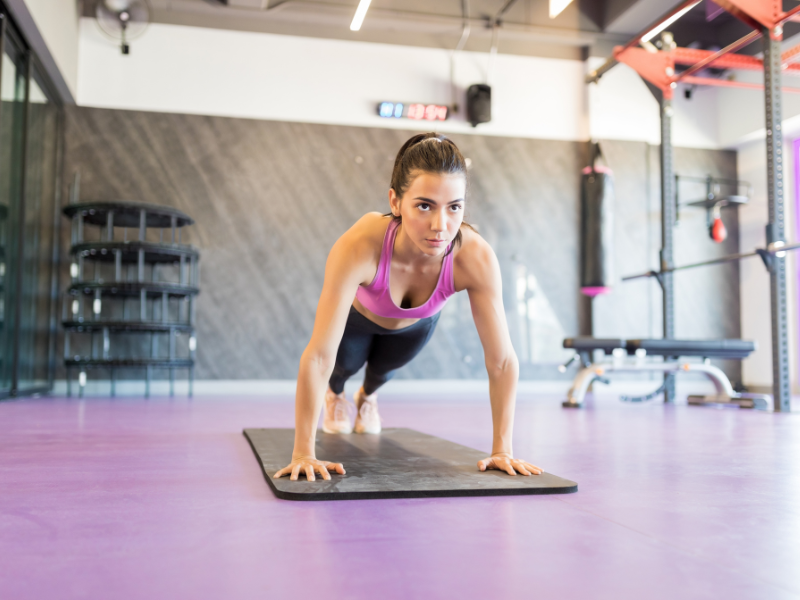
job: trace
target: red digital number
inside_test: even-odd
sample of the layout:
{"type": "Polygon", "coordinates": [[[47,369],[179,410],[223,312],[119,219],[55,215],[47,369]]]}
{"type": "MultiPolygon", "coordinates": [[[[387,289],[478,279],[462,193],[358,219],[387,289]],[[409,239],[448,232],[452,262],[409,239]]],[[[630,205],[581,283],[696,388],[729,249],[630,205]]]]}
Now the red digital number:
{"type": "Polygon", "coordinates": [[[418,120],[425,118],[425,111],[426,107],[421,104],[413,104],[409,106],[408,114],[408,118],[418,120]]]}

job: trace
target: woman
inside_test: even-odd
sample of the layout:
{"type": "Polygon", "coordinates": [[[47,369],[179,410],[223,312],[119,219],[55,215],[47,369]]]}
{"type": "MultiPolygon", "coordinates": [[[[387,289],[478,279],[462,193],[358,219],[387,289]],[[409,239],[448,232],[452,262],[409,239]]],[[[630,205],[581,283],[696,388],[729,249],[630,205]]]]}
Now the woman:
{"type": "Polygon", "coordinates": [[[323,431],[330,433],[380,433],[376,390],[424,347],[434,330],[441,309],[454,292],[467,290],[483,349],[489,378],[494,436],[491,456],[478,462],[479,470],[498,469],[513,475],[541,474],[542,469],[512,456],[512,436],[518,363],[508,332],[502,300],[500,270],[494,251],[463,219],[467,181],[465,160],[452,140],[434,133],[415,135],[404,144],[396,157],[389,194],[391,214],[367,213],[336,242],[329,255],[311,341],[301,357],[296,394],[296,434],[291,464],[275,473],[275,479],[288,474],[296,481],[302,472],[312,482],[317,472],[328,481],[331,470],[345,475],[344,465],[315,458],[315,438],[320,409],[324,397],[323,431]],[[350,423],[348,403],[344,395],[344,382],[366,363],[366,374],[362,388],[355,395],[357,414],[354,428],[350,423]]]}

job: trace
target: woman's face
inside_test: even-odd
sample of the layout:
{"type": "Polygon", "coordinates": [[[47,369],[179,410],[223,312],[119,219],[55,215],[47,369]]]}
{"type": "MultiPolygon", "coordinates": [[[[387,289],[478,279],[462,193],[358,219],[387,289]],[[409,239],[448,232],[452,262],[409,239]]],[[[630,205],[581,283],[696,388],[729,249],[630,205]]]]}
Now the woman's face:
{"type": "Polygon", "coordinates": [[[394,190],[390,188],[389,197],[393,214],[401,216],[406,235],[423,253],[433,256],[443,253],[458,232],[462,222],[465,202],[466,180],[463,174],[443,174],[422,172],[415,177],[402,198],[398,198],[394,190]]]}

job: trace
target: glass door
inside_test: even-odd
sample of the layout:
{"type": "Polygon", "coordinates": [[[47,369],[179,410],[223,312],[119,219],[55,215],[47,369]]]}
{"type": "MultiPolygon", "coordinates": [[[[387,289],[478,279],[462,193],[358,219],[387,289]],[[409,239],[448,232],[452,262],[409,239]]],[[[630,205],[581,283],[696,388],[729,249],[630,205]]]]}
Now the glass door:
{"type": "Polygon", "coordinates": [[[56,221],[52,218],[56,210],[57,165],[60,109],[45,92],[46,86],[38,67],[33,62],[29,86],[27,112],[25,172],[24,179],[24,208],[22,216],[23,239],[20,259],[21,271],[19,294],[20,307],[18,324],[19,330],[17,389],[20,393],[48,388],[50,383],[52,324],[50,317],[52,308],[51,285],[57,256],[53,252],[56,221]]]}
{"type": "Polygon", "coordinates": [[[27,90],[26,61],[22,48],[13,38],[6,17],[0,20],[0,41],[2,45],[2,59],[0,75],[0,284],[2,291],[0,298],[0,395],[9,395],[15,383],[16,359],[15,345],[18,332],[16,315],[18,282],[19,228],[13,225],[19,222],[22,206],[25,115],[27,90]]]}
{"type": "Polygon", "coordinates": [[[57,293],[56,266],[58,261],[57,238],[60,220],[58,196],[62,108],[34,53],[26,45],[6,13],[0,1],[0,398],[46,391],[51,388],[54,369],[54,353],[55,325],[53,296],[57,293]]]}

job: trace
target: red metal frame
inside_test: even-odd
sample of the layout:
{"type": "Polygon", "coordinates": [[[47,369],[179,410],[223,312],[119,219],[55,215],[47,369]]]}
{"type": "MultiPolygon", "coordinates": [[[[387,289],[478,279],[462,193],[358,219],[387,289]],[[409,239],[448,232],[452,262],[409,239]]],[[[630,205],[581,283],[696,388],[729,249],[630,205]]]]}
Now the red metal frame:
{"type": "Polygon", "coordinates": [[[783,22],[779,20],[783,13],[781,0],[714,0],[716,4],[757,30],[763,27],[770,29],[771,35],[776,26],[783,22]]]}
{"type": "MultiPolygon", "coordinates": [[[[763,90],[764,86],[761,84],[735,81],[721,79],[689,76],[683,79],[684,83],[699,85],[706,85],[722,87],[731,87],[748,89],[763,90]]],[[[788,93],[796,93],[800,94],[800,88],[789,88],[783,87],[781,91],[788,93]]]]}
{"type": "Polygon", "coordinates": [[[790,60],[799,54],[800,54],[800,44],[788,50],[782,54],[782,63],[786,64],[790,60]]]}
{"type": "Polygon", "coordinates": [[[625,49],[617,47],[614,52],[616,60],[630,66],[643,78],[662,90],[668,98],[672,97],[671,85],[675,62],[671,52],[651,52],[641,48],[633,47],[625,49]]]}
{"type": "MultiPolygon", "coordinates": [[[[706,67],[746,70],[763,70],[763,61],[753,57],[733,53],[761,36],[763,27],[769,30],[771,39],[782,39],[782,23],[800,18],[800,5],[783,13],[781,0],[714,0],[717,4],[754,28],[752,32],[721,50],[716,52],[683,48],[653,52],[637,47],[644,35],[692,3],[691,0],[683,3],[664,16],[644,32],[633,39],[624,46],[615,47],[613,54],[614,59],[631,67],[644,79],[659,88],[667,99],[671,99],[677,82],[752,89],[763,89],[762,85],[693,76],[706,67]],[[675,74],[675,64],[691,66],[679,75],[675,74]]],[[[788,63],[791,59],[800,54],[800,45],[783,53],[782,58],[784,72],[800,74],[800,63],[788,63]]],[[[800,93],[800,89],[783,88],[785,92],[800,93]]]]}
{"type": "Polygon", "coordinates": [[[762,27],[768,28],[773,39],[782,39],[782,30],[778,28],[787,21],[794,20],[800,13],[800,5],[783,13],[781,0],[714,0],[717,4],[755,29],[762,27]]]}
{"type": "Polygon", "coordinates": [[[747,45],[756,39],[761,37],[761,32],[755,30],[742,38],[715,53],[710,54],[696,62],[688,69],[677,76],[674,80],[679,81],[693,74],[710,65],[719,59],[726,55],[732,55],[737,50],[747,45]]]}
{"type": "MultiPolygon", "coordinates": [[[[762,60],[751,56],[736,54],[727,54],[714,59],[703,65],[703,67],[760,71],[764,68],[762,60]]],[[[682,65],[695,65],[700,62],[717,53],[705,50],[682,48],[677,48],[673,51],[675,64],[682,65]]],[[[785,63],[796,55],[800,53],[800,47],[796,47],[783,54],[784,71],[790,73],[800,73],[800,64],[785,63]]],[[[691,75],[687,70],[677,76],[675,80],[679,80],[686,76],[691,75]]]]}

